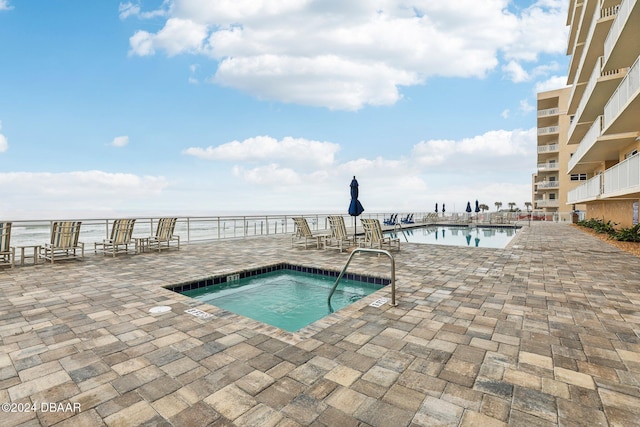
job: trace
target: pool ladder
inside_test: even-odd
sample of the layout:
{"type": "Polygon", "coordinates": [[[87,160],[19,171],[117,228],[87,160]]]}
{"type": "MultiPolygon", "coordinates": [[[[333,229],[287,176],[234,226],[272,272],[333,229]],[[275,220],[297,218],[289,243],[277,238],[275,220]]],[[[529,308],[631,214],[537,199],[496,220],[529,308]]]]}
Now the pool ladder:
{"type": "Polygon", "coordinates": [[[331,290],[327,301],[330,306],[330,300],[338,285],[340,280],[343,276],[347,269],[354,255],[359,252],[367,252],[372,253],[383,254],[388,256],[391,262],[391,299],[390,306],[397,306],[395,294],[395,260],[392,254],[388,251],[380,249],[359,248],[355,248],[351,253],[346,263],[331,290]]]}

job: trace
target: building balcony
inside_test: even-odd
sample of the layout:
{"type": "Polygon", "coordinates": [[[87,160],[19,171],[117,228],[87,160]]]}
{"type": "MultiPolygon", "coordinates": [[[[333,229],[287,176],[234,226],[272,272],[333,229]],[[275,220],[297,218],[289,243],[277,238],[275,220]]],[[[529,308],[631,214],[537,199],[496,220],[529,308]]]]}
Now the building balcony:
{"type": "Polygon", "coordinates": [[[553,134],[558,134],[559,132],[559,126],[550,126],[546,127],[538,128],[538,136],[553,134]]]}
{"type": "Polygon", "coordinates": [[[640,115],[640,57],[638,57],[607,103],[604,108],[604,121],[603,134],[612,134],[639,130],[638,119],[640,115]]]}
{"type": "Polygon", "coordinates": [[[573,204],[596,200],[600,197],[602,186],[602,175],[598,175],[588,180],[583,184],[576,187],[567,193],[567,203],[573,204]]]}
{"type": "Polygon", "coordinates": [[[560,114],[560,112],[559,108],[550,108],[542,110],[538,110],[537,114],[538,118],[542,118],[552,116],[556,116],[560,114]]]}
{"type": "Polygon", "coordinates": [[[539,154],[554,153],[558,153],[559,151],[559,144],[548,144],[546,145],[542,145],[537,147],[537,151],[539,154]]]}
{"type": "Polygon", "coordinates": [[[538,163],[536,168],[540,171],[551,171],[558,170],[559,168],[559,163],[557,162],[548,162],[544,163],[538,163]]]}
{"type": "Polygon", "coordinates": [[[581,185],[568,192],[567,199],[567,203],[582,203],[595,200],[610,199],[620,198],[625,196],[632,197],[640,197],[640,156],[637,154],[608,169],[601,175],[595,176],[581,185]]]}
{"type": "Polygon", "coordinates": [[[555,208],[559,207],[559,201],[556,199],[541,199],[537,200],[534,200],[534,205],[535,203],[534,209],[539,208],[546,208],[555,207],[555,208]]]}
{"type": "Polygon", "coordinates": [[[577,107],[568,109],[570,112],[574,112],[574,119],[571,124],[568,132],[569,138],[569,143],[576,143],[584,136],[585,128],[579,125],[592,122],[596,117],[602,114],[602,107],[610,98],[628,71],[626,68],[607,71],[602,71],[603,57],[599,57],[593,69],[590,77],[583,89],[577,107]],[[575,130],[581,128],[582,132],[575,130]]]}
{"type": "Polygon", "coordinates": [[[559,187],[559,181],[541,181],[535,183],[536,189],[537,190],[558,189],[559,187]]]}
{"type": "Polygon", "coordinates": [[[604,66],[608,69],[614,69],[628,66],[632,59],[640,55],[640,27],[640,3],[636,0],[623,0],[618,7],[616,17],[608,34],[604,42],[604,66]]]}

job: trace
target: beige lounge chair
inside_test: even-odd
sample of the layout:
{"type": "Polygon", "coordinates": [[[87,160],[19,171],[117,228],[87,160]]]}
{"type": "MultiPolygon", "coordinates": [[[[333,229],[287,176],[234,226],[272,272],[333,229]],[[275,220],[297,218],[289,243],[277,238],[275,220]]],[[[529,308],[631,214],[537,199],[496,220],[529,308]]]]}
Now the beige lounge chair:
{"type": "Polygon", "coordinates": [[[61,221],[52,223],[51,238],[50,243],[46,243],[41,249],[41,257],[48,260],[53,264],[55,260],[74,259],[84,259],[84,243],[78,241],[81,225],[81,221],[61,221]]]}
{"type": "Polygon", "coordinates": [[[324,247],[328,248],[339,249],[341,253],[344,250],[356,245],[355,238],[353,235],[348,235],[344,219],[342,216],[329,216],[328,219],[331,231],[330,236],[325,240],[324,247]]]}
{"type": "Polygon", "coordinates": [[[159,218],[155,236],[151,237],[149,240],[149,249],[157,249],[159,252],[164,249],[170,249],[172,243],[177,242],[177,248],[179,251],[180,245],[180,236],[174,235],[175,227],[178,218],[159,218]]]}
{"type": "Polygon", "coordinates": [[[360,219],[365,233],[364,239],[361,243],[366,247],[381,249],[388,247],[388,249],[394,248],[400,251],[400,239],[384,236],[379,220],[375,219],[360,219]]]}
{"type": "Polygon", "coordinates": [[[135,251],[135,244],[132,243],[132,234],[135,222],[135,219],[116,219],[113,223],[111,231],[111,235],[109,239],[105,239],[100,243],[98,242],[94,243],[94,253],[98,253],[99,246],[104,254],[110,253],[114,258],[117,253],[128,253],[130,248],[135,251]]]}
{"type": "Polygon", "coordinates": [[[12,223],[10,222],[0,222],[0,264],[9,265],[12,269],[15,264],[15,248],[10,246],[11,229],[12,223]]]}
{"type": "Polygon", "coordinates": [[[307,220],[303,217],[292,217],[295,225],[295,231],[291,238],[291,247],[294,247],[294,245],[304,245],[305,249],[307,248],[309,243],[313,243],[315,240],[316,248],[321,248],[323,243],[330,236],[325,234],[313,234],[310,229],[307,220]]]}

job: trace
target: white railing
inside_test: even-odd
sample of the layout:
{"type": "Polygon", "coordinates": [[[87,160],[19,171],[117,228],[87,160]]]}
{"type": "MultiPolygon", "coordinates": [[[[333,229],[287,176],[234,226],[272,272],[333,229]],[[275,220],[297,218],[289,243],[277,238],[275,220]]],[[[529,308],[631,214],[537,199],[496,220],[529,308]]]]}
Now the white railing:
{"type": "Polygon", "coordinates": [[[599,197],[601,193],[602,183],[602,175],[596,175],[596,176],[588,180],[583,184],[574,188],[567,193],[567,203],[579,203],[586,200],[593,199],[599,197]]]}
{"type": "Polygon", "coordinates": [[[640,186],[640,156],[637,154],[623,161],[622,161],[604,172],[604,187],[603,196],[607,197],[608,194],[626,192],[632,189],[638,189],[640,186]]]}
{"type": "MultiPolygon", "coordinates": [[[[620,5],[615,6],[616,17],[608,33],[604,43],[604,57],[608,60],[609,57],[626,23],[631,12],[637,1],[638,0],[623,0],[620,5]]],[[[636,25],[635,23],[631,23],[631,25],[636,25]]]]}
{"type": "Polygon", "coordinates": [[[537,182],[535,183],[538,189],[552,189],[559,188],[559,181],[544,181],[542,182],[537,182]]]}
{"type": "Polygon", "coordinates": [[[598,116],[590,128],[581,141],[576,151],[571,158],[568,164],[568,170],[571,171],[580,161],[584,156],[595,144],[598,138],[601,134],[603,125],[603,116],[598,116]]]}
{"type": "Polygon", "coordinates": [[[547,126],[549,127],[538,128],[538,135],[544,135],[554,133],[558,133],[559,131],[559,126],[547,126]]]}
{"type": "Polygon", "coordinates": [[[538,170],[555,170],[559,169],[559,165],[558,162],[549,162],[545,163],[538,163],[537,166],[538,170]]]}
{"type": "Polygon", "coordinates": [[[555,115],[559,115],[559,108],[555,107],[557,108],[551,108],[540,110],[538,110],[537,116],[540,118],[555,115]]]}
{"type": "Polygon", "coordinates": [[[549,153],[558,152],[559,150],[559,144],[550,144],[546,145],[538,146],[537,149],[538,153],[549,153]]]}
{"type": "Polygon", "coordinates": [[[604,108],[604,124],[605,128],[611,125],[611,124],[631,99],[637,96],[640,90],[640,57],[638,57],[620,84],[607,103],[604,108]]]}
{"type": "Polygon", "coordinates": [[[540,200],[535,200],[535,202],[538,208],[553,207],[559,207],[559,200],[557,199],[544,199],[540,200]]]}

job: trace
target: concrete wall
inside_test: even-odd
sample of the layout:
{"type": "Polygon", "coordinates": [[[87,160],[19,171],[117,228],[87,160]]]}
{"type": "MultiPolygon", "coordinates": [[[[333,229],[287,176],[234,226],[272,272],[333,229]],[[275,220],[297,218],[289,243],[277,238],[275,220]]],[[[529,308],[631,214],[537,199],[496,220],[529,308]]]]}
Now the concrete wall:
{"type": "Polygon", "coordinates": [[[595,218],[596,219],[602,219],[616,223],[616,229],[633,227],[633,204],[635,200],[613,200],[611,201],[607,201],[593,202],[588,204],[587,215],[587,219],[595,218]]]}

